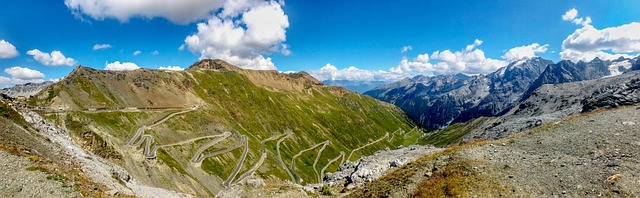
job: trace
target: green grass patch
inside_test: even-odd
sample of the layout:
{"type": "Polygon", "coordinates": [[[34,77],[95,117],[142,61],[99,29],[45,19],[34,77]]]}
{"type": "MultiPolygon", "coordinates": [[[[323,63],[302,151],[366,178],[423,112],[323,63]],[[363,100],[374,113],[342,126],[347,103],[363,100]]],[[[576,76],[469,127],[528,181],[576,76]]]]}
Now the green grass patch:
{"type": "Polygon", "coordinates": [[[464,123],[457,123],[447,127],[443,129],[435,130],[427,133],[426,137],[421,142],[425,144],[431,144],[437,147],[443,147],[460,142],[464,136],[470,132],[478,127],[483,122],[488,118],[479,118],[468,121],[464,123]]]}

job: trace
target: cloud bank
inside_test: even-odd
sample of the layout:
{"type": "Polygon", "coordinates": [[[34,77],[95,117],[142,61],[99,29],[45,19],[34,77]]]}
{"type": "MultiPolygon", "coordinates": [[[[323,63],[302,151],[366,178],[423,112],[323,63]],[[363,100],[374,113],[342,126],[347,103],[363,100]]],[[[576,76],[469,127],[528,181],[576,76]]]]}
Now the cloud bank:
{"type": "Polygon", "coordinates": [[[75,16],[80,18],[89,17],[96,20],[115,19],[121,22],[128,22],[131,18],[138,17],[149,19],[157,17],[164,18],[172,22],[180,24],[186,24],[197,20],[206,18],[211,13],[217,10],[223,5],[224,1],[220,0],[129,0],[65,0],[64,3],[72,12],[75,16]]]}

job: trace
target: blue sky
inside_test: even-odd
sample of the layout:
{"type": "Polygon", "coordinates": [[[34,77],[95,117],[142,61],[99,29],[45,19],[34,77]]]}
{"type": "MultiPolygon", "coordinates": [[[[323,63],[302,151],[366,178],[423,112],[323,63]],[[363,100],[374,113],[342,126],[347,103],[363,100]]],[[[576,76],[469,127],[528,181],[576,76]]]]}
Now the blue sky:
{"type": "Polygon", "coordinates": [[[222,58],[242,67],[253,69],[276,69],[280,71],[308,71],[319,79],[378,80],[393,81],[407,76],[455,73],[480,74],[490,72],[516,59],[534,55],[557,61],[561,59],[588,60],[597,57],[635,56],[640,50],[640,38],[637,27],[640,20],[640,1],[631,0],[609,1],[377,1],[351,0],[304,1],[222,0],[184,0],[173,3],[159,3],[152,0],[141,0],[137,6],[114,0],[34,0],[30,1],[1,1],[0,7],[6,8],[0,14],[0,59],[0,86],[60,78],[67,75],[77,63],[99,69],[114,69],[155,68],[171,66],[187,67],[201,58],[222,58]],[[93,50],[95,45],[108,44],[109,48],[93,50]],[[55,51],[63,55],[47,58],[55,51]],[[570,13],[574,8],[576,15],[570,13]]]}

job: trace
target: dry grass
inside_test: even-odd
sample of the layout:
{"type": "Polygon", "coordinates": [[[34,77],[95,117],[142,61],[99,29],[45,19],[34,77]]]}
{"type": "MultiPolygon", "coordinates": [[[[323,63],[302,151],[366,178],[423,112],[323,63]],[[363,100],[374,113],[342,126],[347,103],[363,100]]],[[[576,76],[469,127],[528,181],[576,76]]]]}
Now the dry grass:
{"type": "Polygon", "coordinates": [[[469,162],[467,161],[456,161],[446,166],[443,171],[435,173],[430,177],[422,181],[414,191],[411,196],[414,197],[460,197],[469,192],[468,189],[477,188],[480,184],[486,180],[483,176],[473,171],[469,162]]]}

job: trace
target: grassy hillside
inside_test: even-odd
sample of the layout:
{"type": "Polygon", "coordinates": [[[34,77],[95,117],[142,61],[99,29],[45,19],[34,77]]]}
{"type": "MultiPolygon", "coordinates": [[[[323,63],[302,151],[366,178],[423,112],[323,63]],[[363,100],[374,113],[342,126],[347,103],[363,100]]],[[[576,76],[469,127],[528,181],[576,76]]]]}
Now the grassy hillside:
{"type": "MultiPolygon", "coordinates": [[[[421,135],[421,130],[412,130],[415,126],[400,109],[367,96],[347,91],[341,88],[325,86],[305,73],[283,74],[273,71],[254,71],[241,69],[219,60],[202,60],[185,71],[164,71],[141,69],[133,71],[100,71],[80,66],[63,80],[51,86],[29,102],[33,105],[65,110],[52,116],[45,116],[65,126],[71,123],[83,123],[83,127],[69,129],[88,131],[106,142],[105,146],[116,151],[122,159],[111,159],[122,165],[142,180],[162,187],[205,196],[214,194],[237,168],[237,175],[229,180],[234,183],[250,170],[255,168],[254,176],[278,180],[293,180],[303,183],[316,183],[318,176],[314,170],[314,164],[318,171],[343,152],[348,155],[355,149],[389,135],[381,141],[353,152],[351,161],[387,147],[392,148],[417,142],[421,135]],[[129,140],[137,130],[144,126],[150,126],[166,117],[170,117],[156,126],[142,130],[144,134],[153,137],[152,147],[192,140],[193,142],[159,148],[155,159],[147,160],[143,155],[144,144],[138,147],[126,146],[129,140]],[[203,155],[240,145],[237,149],[204,159],[201,164],[189,162],[199,148],[222,136],[226,132],[233,134],[203,151],[203,155]],[[245,158],[241,136],[247,136],[248,148],[245,158]],[[391,135],[398,130],[413,131],[407,135],[401,136],[391,135]],[[261,143],[265,139],[266,156],[263,160],[261,143]],[[291,170],[292,159],[296,154],[294,170],[291,170]],[[242,166],[237,165],[243,157],[242,166]],[[331,144],[321,145],[328,140],[331,144]],[[277,151],[280,147],[280,158],[277,151]]],[[[338,163],[328,165],[327,173],[338,169],[338,163]]]]}

